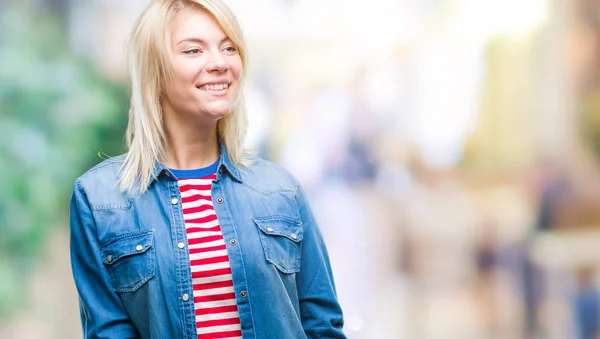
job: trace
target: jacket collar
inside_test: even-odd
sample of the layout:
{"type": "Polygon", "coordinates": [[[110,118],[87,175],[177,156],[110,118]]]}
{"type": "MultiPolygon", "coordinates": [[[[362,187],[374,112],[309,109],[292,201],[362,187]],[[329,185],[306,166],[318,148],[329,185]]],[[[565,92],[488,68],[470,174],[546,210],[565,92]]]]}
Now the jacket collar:
{"type": "MultiPolygon", "coordinates": [[[[221,141],[219,142],[220,150],[220,158],[219,165],[217,169],[216,177],[216,181],[220,181],[222,174],[222,169],[225,168],[228,173],[236,180],[239,182],[242,182],[241,174],[237,165],[232,162],[229,156],[226,148],[221,141]]],[[[165,174],[173,178],[176,178],[167,167],[159,161],[155,161],[154,169],[153,172],[152,181],[158,179],[161,174],[165,174]]]]}
{"type": "Polygon", "coordinates": [[[235,164],[231,161],[226,148],[221,141],[220,144],[220,159],[219,166],[217,170],[217,176],[216,181],[220,180],[221,174],[222,173],[221,169],[224,167],[231,176],[240,183],[243,182],[241,176],[238,165],[235,164]]]}

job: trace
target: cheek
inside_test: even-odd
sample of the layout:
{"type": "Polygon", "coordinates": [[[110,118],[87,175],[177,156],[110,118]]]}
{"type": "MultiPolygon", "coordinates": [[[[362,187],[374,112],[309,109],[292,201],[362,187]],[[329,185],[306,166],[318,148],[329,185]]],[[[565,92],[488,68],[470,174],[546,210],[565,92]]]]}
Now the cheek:
{"type": "Polygon", "coordinates": [[[173,66],[173,73],[174,79],[173,77],[174,82],[179,86],[194,86],[198,71],[196,70],[199,68],[190,63],[180,63],[173,66]]]}
{"type": "Polygon", "coordinates": [[[166,84],[165,89],[165,96],[174,104],[178,102],[182,102],[186,100],[191,95],[194,84],[193,77],[191,77],[186,73],[181,71],[174,68],[173,71],[173,77],[170,83],[166,84]]]}

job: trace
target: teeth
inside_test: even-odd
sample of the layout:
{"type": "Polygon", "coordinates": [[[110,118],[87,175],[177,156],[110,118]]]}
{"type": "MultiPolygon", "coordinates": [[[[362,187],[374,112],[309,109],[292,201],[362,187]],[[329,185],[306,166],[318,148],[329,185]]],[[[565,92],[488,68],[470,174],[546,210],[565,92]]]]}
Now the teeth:
{"type": "Polygon", "coordinates": [[[211,84],[200,87],[200,89],[207,90],[222,90],[228,88],[228,84],[227,83],[223,83],[221,84],[211,84]]]}

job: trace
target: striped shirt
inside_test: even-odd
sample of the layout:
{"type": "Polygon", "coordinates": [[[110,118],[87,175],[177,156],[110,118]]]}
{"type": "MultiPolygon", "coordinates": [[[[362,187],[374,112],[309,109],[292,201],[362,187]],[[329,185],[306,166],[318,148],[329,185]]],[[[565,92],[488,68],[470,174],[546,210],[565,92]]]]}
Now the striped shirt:
{"type": "Polygon", "coordinates": [[[240,321],[233,284],[232,275],[226,247],[222,232],[212,202],[211,193],[212,183],[215,178],[215,172],[218,162],[211,166],[196,170],[172,170],[177,177],[181,196],[183,213],[187,236],[192,276],[193,292],[198,339],[229,338],[242,338],[240,321]]]}

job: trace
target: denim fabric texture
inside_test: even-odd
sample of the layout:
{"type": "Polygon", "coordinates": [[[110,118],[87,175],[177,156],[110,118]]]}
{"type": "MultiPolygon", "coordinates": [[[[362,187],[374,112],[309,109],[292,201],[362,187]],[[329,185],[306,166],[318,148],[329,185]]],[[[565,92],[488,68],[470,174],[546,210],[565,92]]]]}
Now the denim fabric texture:
{"type": "MultiPolygon", "coordinates": [[[[124,156],[119,156],[103,161],[76,180],[70,206],[71,248],[72,268],[80,302],[80,311],[84,338],[189,338],[197,338],[191,274],[186,234],[177,179],[169,169],[157,162],[152,183],[145,193],[121,193],[117,183],[124,156]]],[[[281,167],[256,157],[252,166],[237,166],[230,161],[225,148],[221,147],[221,157],[212,188],[212,199],[221,227],[230,261],[244,339],[344,338],[342,311],[338,302],[326,246],[302,189],[294,177],[281,167]]]]}

